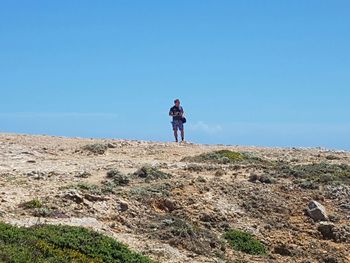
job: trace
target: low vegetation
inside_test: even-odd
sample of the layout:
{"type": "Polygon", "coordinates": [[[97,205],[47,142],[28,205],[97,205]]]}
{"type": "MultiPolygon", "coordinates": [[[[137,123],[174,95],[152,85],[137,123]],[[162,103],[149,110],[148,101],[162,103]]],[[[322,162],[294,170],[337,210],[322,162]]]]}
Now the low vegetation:
{"type": "Polygon", "coordinates": [[[138,178],[143,178],[147,181],[157,180],[158,179],[169,179],[173,176],[169,174],[161,171],[158,169],[154,167],[148,166],[144,166],[142,167],[134,173],[134,176],[138,178]]]}
{"type": "Polygon", "coordinates": [[[280,164],[274,167],[276,172],[281,176],[282,176],[294,179],[294,183],[305,189],[318,189],[320,185],[327,185],[331,184],[333,185],[350,184],[350,166],[345,164],[335,164],[324,162],[319,163],[305,164],[294,165],[280,164]]]}
{"type": "Polygon", "coordinates": [[[157,184],[146,186],[140,186],[132,188],[129,191],[129,195],[136,200],[140,201],[145,202],[153,198],[166,197],[170,197],[171,195],[171,190],[173,189],[173,185],[171,185],[171,184],[167,182],[163,184],[157,184]]]}
{"type": "Polygon", "coordinates": [[[157,229],[157,231],[153,231],[152,235],[176,247],[186,249],[200,255],[209,255],[214,256],[216,252],[221,251],[221,242],[213,232],[198,225],[194,224],[188,219],[169,216],[171,217],[158,217],[154,218],[154,222],[149,224],[149,228],[153,229],[157,229]]]}
{"type": "Polygon", "coordinates": [[[87,151],[94,154],[98,155],[102,155],[103,154],[107,151],[108,147],[108,145],[100,143],[96,143],[94,144],[89,144],[82,147],[82,150],[87,151]]]}
{"type": "Polygon", "coordinates": [[[196,162],[200,163],[205,162],[210,163],[227,164],[240,162],[247,161],[262,161],[262,160],[247,153],[231,151],[229,150],[221,150],[217,151],[206,153],[201,154],[197,156],[183,158],[182,161],[191,162],[196,162]]]}
{"type": "Polygon", "coordinates": [[[29,209],[40,208],[43,206],[42,201],[36,198],[34,199],[33,199],[27,202],[20,204],[20,208],[21,207],[25,209],[29,209]]]}
{"type": "Polygon", "coordinates": [[[116,169],[112,169],[107,172],[106,180],[102,181],[102,183],[98,185],[96,184],[84,183],[86,182],[75,184],[77,185],[69,185],[67,189],[72,188],[83,191],[83,192],[98,195],[103,195],[107,194],[116,193],[119,187],[128,185],[130,181],[129,177],[123,174],[118,170],[116,169]]]}
{"type": "Polygon", "coordinates": [[[317,163],[305,165],[297,165],[292,168],[292,175],[297,178],[309,179],[310,181],[314,181],[320,183],[340,182],[345,183],[350,183],[350,166],[343,164],[331,164],[322,162],[324,163],[317,163]]]}
{"type": "Polygon", "coordinates": [[[239,251],[249,254],[254,255],[266,255],[267,251],[265,247],[262,242],[253,237],[251,234],[238,230],[236,230],[232,229],[225,233],[224,237],[228,242],[233,249],[239,251]]]}
{"type": "Polygon", "coordinates": [[[119,170],[115,169],[113,169],[107,172],[107,178],[113,182],[116,186],[125,186],[129,184],[130,180],[126,175],[122,174],[119,170]]]}
{"type": "Polygon", "coordinates": [[[0,262],[24,262],[28,263],[49,262],[55,262],[66,263],[70,262],[93,263],[113,262],[118,263],[150,263],[154,261],[140,254],[133,252],[126,246],[109,237],[103,235],[81,227],[42,225],[29,228],[22,228],[11,226],[0,222],[0,262]]]}
{"type": "Polygon", "coordinates": [[[99,185],[87,183],[83,182],[84,183],[79,183],[70,187],[87,192],[91,193],[92,194],[102,194],[101,189],[99,185]]]}

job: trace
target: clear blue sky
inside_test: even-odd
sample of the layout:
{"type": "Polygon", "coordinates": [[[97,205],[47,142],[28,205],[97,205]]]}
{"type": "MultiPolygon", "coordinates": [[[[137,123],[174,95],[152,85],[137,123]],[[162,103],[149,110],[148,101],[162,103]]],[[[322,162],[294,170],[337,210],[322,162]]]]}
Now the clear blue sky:
{"type": "Polygon", "coordinates": [[[173,140],[168,112],[174,98],[180,98],[188,118],[187,139],[194,142],[273,146],[319,146],[350,150],[350,104],[350,1],[308,0],[282,1],[278,0],[254,1],[247,0],[235,1],[194,0],[158,1],[146,0],[74,1],[0,0],[0,131],[86,137],[106,137],[168,141],[173,140]]]}

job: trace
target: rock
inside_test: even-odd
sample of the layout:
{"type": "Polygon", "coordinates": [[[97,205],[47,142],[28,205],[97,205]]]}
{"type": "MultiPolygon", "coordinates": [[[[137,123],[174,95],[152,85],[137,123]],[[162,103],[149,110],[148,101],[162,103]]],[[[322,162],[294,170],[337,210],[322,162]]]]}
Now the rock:
{"type": "Polygon", "coordinates": [[[323,262],[326,263],[340,263],[344,261],[339,261],[336,257],[332,256],[324,256],[323,258],[323,262]]]}
{"type": "Polygon", "coordinates": [[[109,199],[107,198],[102,196],[89,194],[85,194],[84,197],[86,199],[92,202],[105,201],[109,199]]]}
{"type": "Polygon", "coordinates": [[[317,229],[322,235],[324,239],[334,239],[335,237],[334,228],[335,230],[335,225],[333,223],[327,222],[321,222],[318,227],[317,229]]]}
{"type": "Polygon", "coordinates": [[[221,169],[219,171],[218,169],[215,173],[215,176],[220,177],[224,175],[225,175],[225,171],[221,169]]]}
{"type": "Polygon", "coordinates": [[[334,233],[335,236],[334,241],[340,243],[350,243],[350,225],[342,225],[344,226],[337,227],[335,228],[334,233]]]}
{"type": "Polygon", "coordinates": [[[318,227],[317,229],[321,234],[324,239],[329,240],[333,240],[334,242],[341,243],[350,243],[350,226],[337,226],[332,223],[328,222],[321,222],[318,227]]]}
{"type": "Polygon", "coordinates": [[[83,172],[78,173],[75,177],[82,178],[87,178],[92,176],[92,174],[88,172],[85,171],[83,172]]]}
{"type": "Polygon", "coordinates": [[[291,252],[290,248],[288,248],[286,244],[281,244],[277,245],[274,249],[274,253],[284,256],[292,256],[293,253],[291,252]]]}
{"type": "Polygon", "coordinates": [[[195,179],[199,182],[202,183],[206,183],[207,181],[203,176],[199,176],[195,179]]]}
{"type": "Polygon", "coordinates": [[[86,199],[83,199],[83,202],[82,202],[85,206],[89,208],[93,207],[93,202],[86,199]]]}
{"type": "Polygon", "coordinates": [[[177,209],[177,207],[174,201],[167,199],[159,199],[161,200],[156,200],[155,203],[156,208],[157,208],[163,211],[168,212],[172,212],[177,209]]]}
{"type": "Polygon", "coordinates": [[[77,203],[83,203],[84,201],[84,199],[78,192],[74,191],[70,191],[72,192],[67,192],[69,193],[65,194],[64,198],[71,200],[77,203]]]}
{"type": "Polygon", "coordinates": [[[125,202],[120,202],[118,205],[118,206],[117,210],[121,212],[124,212],[128,210],[129,209],[129,205],[125,202]]]}
{"type": "Polygon", "coordinates": [[[27,176],[37,180],[44,179],[45,179],[45,173],[36,171],[31,171],[33,172],[30,172],[26,174],[27,176]]]}
{"type": "Polygon", "coordinates": [[[1,210],[0,211],[0,217],[2,217],[6,215],[6,212],[1,210]]]}
{"type": "Polygon", "coordinates": [[[109,148],[116,148],[117,146],[112,143],[108,143],[107,146],[109,148]]]}
{"type": "Polygon", "coordinates": [[[270,176],[266,175],[262,175],[261,177],[260,175],[259,181],[262,183],[267,184],[271,184],[275,182],[275,179],[270,176]]]}
{"type": "Polygon", "coordinates": [[[328,221],[328,217],[326,213],[326,210],[324,206],[316,201],[313,200],[308,204],[307,213],[313,220],[318,221],[328,221]]]}
{"type": "Polygon", "coordinates": [[[341,204],[340,207],[341,209],[350,211],[350,204],[341,204]]]}
{"type": "Polygon", "coordinates": [[[272,177],[268,175],[262,175],[260,176],[256,174],[251,174],[248,179],[249,182],[256,183],[260,183],[258,182],[265,184],[271,184],[275,182],[275,179],[272,177]]]}
{"type": "Polygon", "coordinates": [[[206,213],[202,214],[199,218],[202,222],[211,222],[215,221],[215,220],[212,215],[210,215],[206,213]]]}

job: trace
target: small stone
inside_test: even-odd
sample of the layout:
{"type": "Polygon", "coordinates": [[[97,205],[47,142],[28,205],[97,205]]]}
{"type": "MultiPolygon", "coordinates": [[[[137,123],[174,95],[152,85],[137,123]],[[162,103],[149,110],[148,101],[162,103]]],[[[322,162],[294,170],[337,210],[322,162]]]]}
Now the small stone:
{"type": "Polygon", "coordinates": [[[225,175],[225,171],[223,170],[218,170],[215,172],[215,176],[220,177],[224,175],[225,175]]]}
{"type": "Polygon", "coordinates": [[[124,202],[120,202],[118,206],[118,210],[121,212],[124,212],[128,210],[129,208],[128,204],[124,202]]]}
{"type": "Polygon", "coordinates": [[[197,181],[203,183],[207,182],[207,181],[204,177],[200,176],[198,176],[197,179],[197,181]]]}
{"type": "Polygon", "coordinates": [[[275,182],[274,178],[273,178],[270,176],[266,175],[262,175],[261,177],[260,175],[259,181],[262,183],[267,184],[271,184],[275,182]]]}
{"type": "Polygon", "coordinates": [[[248,179],[249,182],[254,182],[258,181],[259,177],[257,174],[251,174],[248,179]]]}

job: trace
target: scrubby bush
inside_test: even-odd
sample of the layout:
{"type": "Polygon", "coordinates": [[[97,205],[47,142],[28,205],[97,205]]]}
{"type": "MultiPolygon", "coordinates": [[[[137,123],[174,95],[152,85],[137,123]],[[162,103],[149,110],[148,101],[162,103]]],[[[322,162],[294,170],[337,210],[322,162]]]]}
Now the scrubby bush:
{"type": "Polygon", "coordinates": [[[313,163],[315,164],[300,165],[293,167],[295,177],[302,178],[307,178],[315,180],[313,181],[323,182],[340,181],[350,183],[350,166],[345,164],[340,164],[318,163],[313,163]]]}
{"type": "Polygon", "coordinates": [[[89,144],[82,147],[83,150],[90,152],[94,154],[98,154],[102,155],[103,154],[107,151],[108,147],[106,144],[96,143],[94,144],[89,144]]]}
{"type": "Polygon", "coordinates": [[[139,201],[146,202],[153,198],[162,197],[170,197],[171,195],[171,190],[172,190],[174,186],[168,183],[164,183],[160,184],[156,184],[136,187],[129,190],[129,194],[135,199],[139,201]]]}
{"type": "Polygon", "coordinates": [[[193,224],[189,218],[182,218],[174,216],[158,217],[147,227],[153,228],[157,228],[157,231],[152,231],[152,235],[156,238],[172,245],[172,246],[188,250],[201,255],[208,255],[214,256],[217,251],[221,250],[221,243],[219,239],[214,232],[195,224],[193,224]]]}
{"type": "Polygon", "coordinates": [[[122,263],[149,263],[153,262],[151,259],[131,251],[128,247],[111,238],[81,227],[42,225],[29,228],[20,228],[0,223],[0,262],[17,262],[21,263],[54,262],[66,263],[73,262],[90,263],[94,262],[97,263],[109,262],[122,263]]]}
{"type": "Polygon", "coordinates": [[[75,188],[79,190],[80,190],[94,194],[101,194],[101,190],[99,186],[95,184],[93,184],[82,182],[84,183],[79,183],[73,187],[75,188]]]}
{"type": "Polygon", "coordinates": [[[172,177],[170,174],[163,172],[154,167],[148,166],[144,166],[142,167],[134,173],[134,176],[140,178],[145,178],[147,181],[161,179],[168,179],[172,177]]]}
{"type": "Polygon", "coordinates": [[[251,234],[238,230],[236,230],[232,229],[225,233],[224,237],[228,242],[233,249],[239,251],[249,254],[254,255],[266,255],[267,253],[266,249],[262,242],[253,237],[251,234]]]}
{"type": "Polygon", "coordinates": [[[111,179],[116,186],[124,186],[129,184],[130,180],[128,177],[123,174],[118,170],[117,169],[113,169],[107,172],[107,178],[111,179]]]}
{"type": "Polygon", "coordinates": [[[285,175],[295,178],[294,182],[304,188],[311,189],[318,189],[319,185],[330,184],[334,185],[341,184],[350,184],[350,166],[345,164],[316,163],[312,164],[302,165],[298,165],[290,167],[289,171],[285,169],[285,175]]]}
{"type": "Polygon", "coordinates": [[[293,181],[293,182],[299,186],[304,189],[308,189],[313,190],[319,189],[319,185],[314,181],[307,179],[297,179],[293,181]]]}
{"type": "Polygon", "coordinates": [[[52,217],[50,216],[54,213],[53,212],[51,209],[44,207],[43,208],[39,208],[34,210],[33,212],[33,216],[38,217],[52,217]]]}

